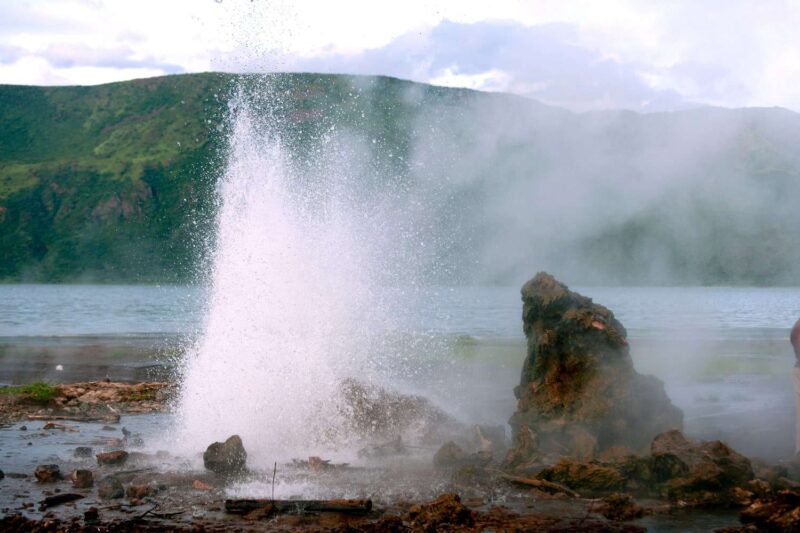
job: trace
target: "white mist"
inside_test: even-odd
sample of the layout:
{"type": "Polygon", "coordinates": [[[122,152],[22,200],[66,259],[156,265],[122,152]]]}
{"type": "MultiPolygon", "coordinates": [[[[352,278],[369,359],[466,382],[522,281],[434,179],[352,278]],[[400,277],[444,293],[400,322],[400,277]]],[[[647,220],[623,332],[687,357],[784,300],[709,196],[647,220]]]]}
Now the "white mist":
{"type": "Polygon", "coordinates": [[[375,312],[370,303],[373,292],[367,266],[368,254],[354,227],[353,207],[335,173],[327,176],[329,186],[311,186],[293,171],[291,159],[272,127],[264,127],[246,105],[239,104],[233,120],[227,168],[218,185],[220,204],[209,301],[203,332],[187,354],[178,413],[178,435],[184,452],[197,453],[211,443],[235,434],[241,435],[252,467],[323,452],[346,440],[338,396],[338,384],[341,377],[355,374],[360,333],[364,331],[364,314],[375,312]]]}

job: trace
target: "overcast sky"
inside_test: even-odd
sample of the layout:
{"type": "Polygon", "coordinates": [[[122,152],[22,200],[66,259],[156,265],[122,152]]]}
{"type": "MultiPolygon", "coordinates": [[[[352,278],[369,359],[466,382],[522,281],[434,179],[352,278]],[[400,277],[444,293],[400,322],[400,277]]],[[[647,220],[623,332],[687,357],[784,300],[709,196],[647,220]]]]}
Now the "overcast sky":
{"type": "Polygon", "coordinates": [[[677,109],[698,104],[729,106],[783,106],[800,112],[800,1],[750,0],[625,1],[403,0],[395,2],[368,0],[3,0],[0,4],[0,83],[57,85],[92,84],[174,73],[210,71],[307,71],[388,75],[443,85],[512,92],[576,110],[622,108],[644,111],[677,109]]]}

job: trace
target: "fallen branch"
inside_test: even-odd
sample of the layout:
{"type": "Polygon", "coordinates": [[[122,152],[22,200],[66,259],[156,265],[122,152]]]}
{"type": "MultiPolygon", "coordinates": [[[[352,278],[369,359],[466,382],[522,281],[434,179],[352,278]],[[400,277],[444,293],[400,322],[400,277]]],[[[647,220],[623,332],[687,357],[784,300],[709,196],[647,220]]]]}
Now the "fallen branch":
{"type": "Polygon", "coordinates": [[[551,492],[558,492],[566,494],[574,498],[580,498],[579,494],[565,486],[554,482],[543,480],[529,478],[525,478],[508,474],[504,472],[498,471],[500,478],[512,483],[520,485],[532,487],[551,492]]]}
{"type": "Polygon", "coordinates": [[[276,513],[282,513],[295,512],[299,513],[310,512],[328,512],[351,513],[357,514],[370,512],[372,508],[372,500],[333,499],[329,500],[282,500],[260,499],[229,499],[225,501],[225,512],[232,514],[245,514],[258,509],[266,509],[276,513]]]}
{"type": "Polygon", "coordinates": [[[81,494],[73,493],[60,493],[52,496],[48,496],[39,502],[44,509],[56,506],[69,502],[84,498],[85,496],[81,494]]]}

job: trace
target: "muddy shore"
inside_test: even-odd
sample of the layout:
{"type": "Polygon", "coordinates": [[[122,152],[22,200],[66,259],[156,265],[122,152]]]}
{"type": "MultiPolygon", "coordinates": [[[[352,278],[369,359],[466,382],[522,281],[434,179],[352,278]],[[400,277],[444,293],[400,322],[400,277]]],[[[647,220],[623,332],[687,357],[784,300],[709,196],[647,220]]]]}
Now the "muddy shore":
{"type": "Polygon", "coordinates": [[[0,409],[3,477],[0,481],[0,531],[240,531],[263,530],[286,531],[530,531],[706,531],[723,527],[739,527],[738,512],[747,506],[695,507],[684,502],[659,498],[619,496],[604,490],[570,490],[562,483],[535,487],[492,465],[465,464],[434,467],[431,452],[399,469],[393,461],[374,460],[363,465],[340,465],[305,459],[277,466],[279,478],[300,484],[314,484],[329,488],[332,493],[371,499],[372,505],[368,512],[305,512],[301,506],[280,513],[260,511],[241,514],[226,513],[226,501],[241,494],[243,485],[268,487],[273,472],[248,469],[234,479],[199,467],[167,451],[145,452],[137,428],[169,414],[169,401],[175,389],[167,382],[126,383],[99,381],[55,386],[52,399],[35,399],[24,393],[0,394],[0,409]],[[43,478],[36,467],[55,463],[59,472],[51,479],[43,478]],[[91,486],[80,487],[75,471],[90,471],[91,486]],[[109,460],[105,453],[125,451],[124,460],[109,460]]]}

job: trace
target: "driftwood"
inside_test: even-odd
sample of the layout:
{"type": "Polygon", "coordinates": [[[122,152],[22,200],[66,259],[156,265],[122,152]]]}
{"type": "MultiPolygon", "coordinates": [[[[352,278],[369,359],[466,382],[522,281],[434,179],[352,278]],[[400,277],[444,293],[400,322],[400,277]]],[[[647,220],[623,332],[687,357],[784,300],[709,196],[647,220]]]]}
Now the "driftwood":
{"type": "Polygon", "coordinates": [[[568,495],[574,498],[578,498],[579,494],[565,486],[554,482],[530,478],[526,478],[512,475],[503,472],[499,472],[499,477],[509,482],[520,485],[527,486],[550,492],[560,492],[568,495]]]}
{"type": "Polygon", "coordinates": [[[364,500],[360,499],[303,500],[281,500],[259,499],[226,499],[225,504],[226,512],[232,514],[246,514],[261,509],[276,513],[299,512],[297,513],[310,512],[369,513],[372,508],[372,501],[368,499],[364,500]]]}
{"type": "Polygon", "coordinates": [[[81,494],[73,493],[60,493],[52,496],[48,496],[39,502],[42,507],[45,508],[53,507],[59,505],[69,502],[84,498],[85,496],[81,494]]]}

